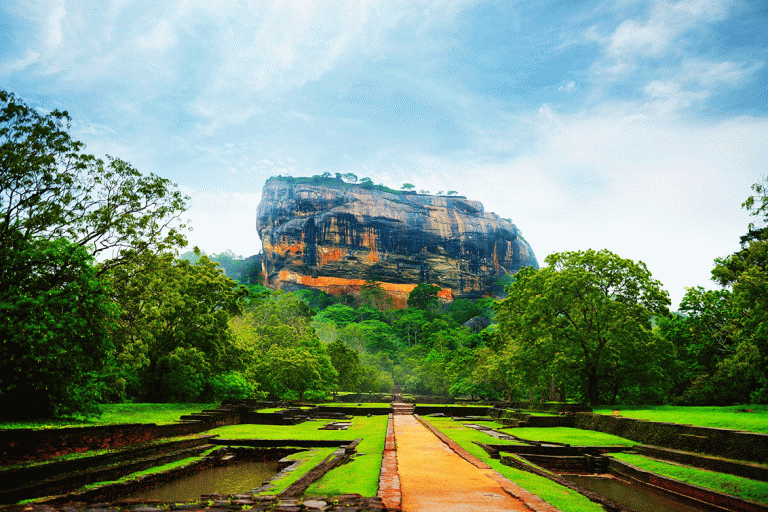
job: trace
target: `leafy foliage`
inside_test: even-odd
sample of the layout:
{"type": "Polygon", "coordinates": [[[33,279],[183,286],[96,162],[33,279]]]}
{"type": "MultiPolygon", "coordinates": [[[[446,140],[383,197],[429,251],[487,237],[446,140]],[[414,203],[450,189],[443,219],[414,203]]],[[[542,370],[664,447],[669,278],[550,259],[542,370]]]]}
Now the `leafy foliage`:
{"type": "Polygon", "coordinates": [[[66,112],[54,111],[44,117],[21,102],[12,94],[0,90],[0,242],[5,243],[15,230],[30,239],[49,239],[65,238],[85,248],[93,255],[107,254],[111,258],[100,265],[100,272],[125,262],[136,252],[165,249],[186,243],[180,230],[184,227],[179,221],[179,214],[186,209],[185,199],[169,181],[153,175],[144,176],[123,160],[107,157],[107,162],[82,152],[83,144],[72,139],[67,132],[70,119],[66,112]],[[131,254],[122,254],[129,249],[131,254]]]}
{"type": "Polygon", "coordinates": [[[667,314],[668,297],[641,261],[637,264],[607,251],[589,251],[556,253],[545,258],[549,267],[538,270],[527,268],[519,272],[514,283],[508,287],[509,296],[499,304],[497,310],[500,332],[519,384],[526,388],[548,389],[551,385],[570,390],[595,405],[606,399],[614,402],[621,391],[638,384],[658,382],[663,374],[663,355],[667,350],[665,340],[652,332],[651,320],[653,316],[667,314]]]}
{"type": "Polygon", "coordinates": [[[28,239],[17,233],[7,236],[0,248],[0,380],[0,410],[5,418],[49,417],[97,412],[96,403],[100,396],[100,375],[110,349],[107,328],[115,314],[106,286],[97,279],[91,256],[81,247],[62,239],[49,241],[28,239]]]}

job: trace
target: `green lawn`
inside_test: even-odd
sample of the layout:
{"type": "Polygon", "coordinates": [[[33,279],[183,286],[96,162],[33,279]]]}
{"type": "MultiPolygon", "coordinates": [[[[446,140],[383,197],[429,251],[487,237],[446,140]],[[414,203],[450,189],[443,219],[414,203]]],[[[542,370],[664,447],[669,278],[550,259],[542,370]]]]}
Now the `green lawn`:
{"type": "MultiPolygon", "coordinates": [[[[372,497],[376,495],[382,456],[386,436],[387,416],[377,416],[367,417],[355,416],[349,429],[339,431],[319,430],[320,427],[332,420],[313,421],[291,426],[249,425],[226,426],[208,431],[209,434],[217,434],[226,439],[285,439],[308,440],[338,440],[351,441],[358,438],[363,439],[357,448],[358,455],[351,462],[333,470],[307,490],[306,494],[314,496],[330,496],[349,493],[358,493],[364,496],[372,497]]],[[[302,464],[302,469],[306,471],[321,461],[324,457],[302,464]]]]}
{"type": "Polygon", "coordinates": [[[764,433],[768,433],[768,405],[745,405],[739,406],[619,406],[594,408],[594,413],[610,415],[616,410],[621,416],[661,422],[667,422],[699,426],[743,430],[764,433]],[[750,408],[754,412],[739,412],[750,408]]]}
{"type": "Polygon", "coordinates": [[[599,432],[567,427],[520,427],[506,429],[505,432],[526,440],[535,441],[563,443],[572,445],[595,446],[634,446],[636,442],[616,436],[599,432]]]}
{"type": "Polygon", "coordinates": [[[603,512],[603,508],[597,504],[590,501],[585,497],[578,493],[540,476],[503,465],[499,460],[491,459],[485,451],[472,441],[487,443],[489,438],[486,434],[467,427],[449,418],[429,417],[424,419],[437,428],[471,454],[490,465],[493,469],[530,492],[535,494],[564,512],[603,512]]]}
{"type": "Polygon", "coordinates": [[[190,404],[164,403],[160,404],[140,403],[126,403],[124,404],[106,404],[101,406],[103,413],[98,417],[86,419],[79,417],[54,420],[29,421],[25,422],[6,422],[0,423],[0,429],[31,428],[56,428],[76,426],[82,426],[129,423],[173,423],[183,415],[197,413],[205,409],[214,409],[218,403],[198,404],[190,404]]]}
{"type": "Polygon", "coordinates": [[[647,458],[636,454],[620,453],[611,456],[643,469],[689,483],[746,499],[763,503],[768,503],[768,482],[762,482],[741,477],[673,464],[647,458]]]}
{"type": "Polygon", "coordinates": [[[265,495],[274,495],[278,494],[294,483],[335,451],[335,448],[318,448],[299,452],[289,455],[288,458],[292,460],[300,460],[304,462],[296,469],[284,475],[280,478],[270,481],[271,487],[267,490],[258,494],[265,495]]]}

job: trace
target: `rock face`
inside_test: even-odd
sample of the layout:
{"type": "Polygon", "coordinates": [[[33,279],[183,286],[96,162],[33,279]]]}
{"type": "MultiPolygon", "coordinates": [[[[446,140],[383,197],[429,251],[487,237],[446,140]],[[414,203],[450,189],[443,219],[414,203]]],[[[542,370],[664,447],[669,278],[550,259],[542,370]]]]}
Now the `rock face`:
{"type": "Polygon", "coordinates": [[[442,287],[439,295],[443,300],[489,295],[495,282],[505,274],[513,274],[526,265],[539,268],[531,247],[520,235],[516,226],[492,213],[486,213],[480,202],[454,196],[436,196],[393,191],[380,186],[353,185],[334,178],[290,178],[274,177],[266,182],[258,209],[256,226],[263,245],[262,264],[266,286],[289,290],[305,288],[319,289],[331,294],[357,294],[367,279],[377,280],[397,306],[404,307],[409,293],[421,281],[442,287]]]}

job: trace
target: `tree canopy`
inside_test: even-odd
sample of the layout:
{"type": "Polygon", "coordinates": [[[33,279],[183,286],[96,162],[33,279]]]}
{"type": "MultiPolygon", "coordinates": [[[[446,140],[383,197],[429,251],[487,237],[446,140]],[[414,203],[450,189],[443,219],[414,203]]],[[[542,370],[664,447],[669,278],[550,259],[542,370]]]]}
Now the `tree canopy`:
{"type": "Polygon", "coordinates": [[[546,257],[547,267],[537,270],[526,268],[519,272],[514,283],[508,287],[508,297],[499,303],[497,311],[500,332],[520,386],[527,388],[548,389],[553,380],[557,387],[582,397],[593,405],[605,400],[614,400],[619,392],[643,380],[650,381],[660,373],[659,360],[665,349],[663,340],[652,332],[651,318],[668,314],[669,297],[642,262],[636,263],[605,250],[589,251],[556,253],[546,257]]]}
{"type": "Polygon", "coordinates": [[[83,152],[83,144],[72,139],[68,133],[70,119],[67,113],[56,110],[44,116],[27,106],[12,94],[0,90],[0,242],[4,242],[15,231],[30,239],[51,239],[64,238],[85,248],[92,255],[104,255],[99,272],[122,263],[130,257],[124,251],[162,250],[186,243],[178,217],[186,208],[186,200],[170,181],[154,175],[144,176],[125,161],[109,157],[105,161],[83,152]]]}

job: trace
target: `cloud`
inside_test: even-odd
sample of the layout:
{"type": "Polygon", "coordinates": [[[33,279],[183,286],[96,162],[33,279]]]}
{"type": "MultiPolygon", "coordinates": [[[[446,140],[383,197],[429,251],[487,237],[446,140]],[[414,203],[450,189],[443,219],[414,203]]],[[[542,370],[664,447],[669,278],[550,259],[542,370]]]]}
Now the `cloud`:
{"type": "Polygon", "coordinates": [[[255,229],[256,210],[261,194],[233,192],[221,190],[206,190],[183,188],[183,192],[192,198],[190,207],[183,216],[193,230],[187,234],[190,248],[196,246],[208,254],[225,252],[229,248],[238,255],[247,257],[258,253],[261,248],[261,244],[255,229]]]}
{"type": "Polygon", "coordinates": [[[40,53],[30,49],[27,49],[24,56],[14,61],[7,62],[0,67],[0,74],[7,74],[16,73],[39,61],[41,57],[40,53]]]}
{"type": "Polygon", "coordinates": [[[688,32],[709,23],[724,20],[733,1],[717,0],[691,0],[674,3],[659,0],[653,4],[649,18],[645,21],[638,21],[634,19],[626,19],[616,29],[610,37],[607,52],[618,59],[629,60],[639,57],[658,57],[667,52],[679,38],[688,32]]]}

